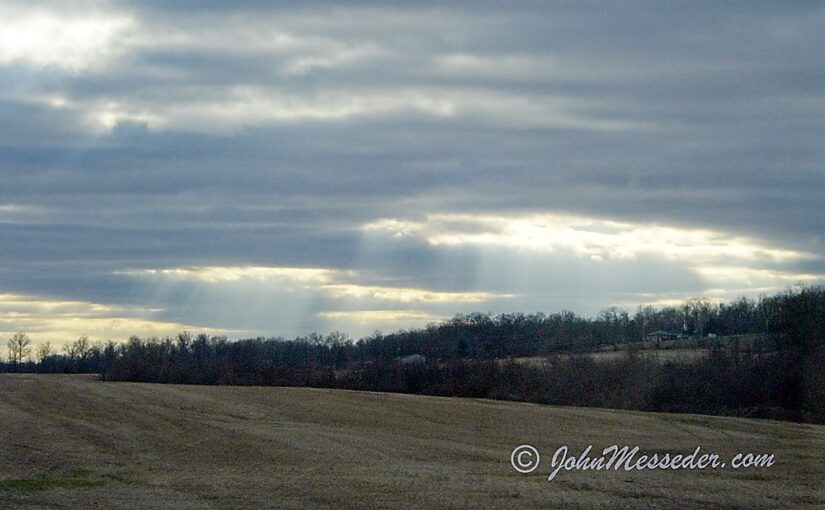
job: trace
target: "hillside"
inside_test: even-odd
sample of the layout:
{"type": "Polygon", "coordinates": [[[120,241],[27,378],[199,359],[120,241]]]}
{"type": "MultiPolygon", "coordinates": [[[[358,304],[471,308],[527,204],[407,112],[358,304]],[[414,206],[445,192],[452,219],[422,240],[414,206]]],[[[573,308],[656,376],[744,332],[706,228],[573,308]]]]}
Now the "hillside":
{"type": "Polygon", "coordinates": [[[300,388],[192,386],[100,382],[89,376],[5,375],[0,375],[0,506],[48,508],[328,508],[349,507],[394,508],[753,508],[820,508],[825,506],[825,485],[820,477],[825,464],[825,427],[742,419],[541,406],[529,404],[300,388]],[[613,444],[639,446],[643,452],[690,453],[698,446],[725,459],[739,452],[774,453],[777,464],[767,468],[663,471],[562,471],[552,483],[546,480],[553,451],[565,444],[576,454],[591,443],[597,450],[613,444]],[[527,442],[543,453],[541,467],[533,474],[519,474],[509,465],[512,448],[527,442]]]}

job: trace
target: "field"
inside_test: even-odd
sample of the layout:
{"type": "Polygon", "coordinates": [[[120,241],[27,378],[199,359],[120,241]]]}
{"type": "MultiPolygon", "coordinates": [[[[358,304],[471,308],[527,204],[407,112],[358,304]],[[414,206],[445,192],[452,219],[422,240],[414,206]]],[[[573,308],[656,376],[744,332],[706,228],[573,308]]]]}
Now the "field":
{"type": "MultiPolygon", "coordinates": [[[[771,356],[776,350],[776,339],[765,335],[757,334],[725,336],[715,338],[690,338],[674,340],[664,340],[659,342],[645,341],[603,346],[574,354],[562,353],[556,354],[559,358],[582,357],[598,362],[617,361],[631,354],[638,357],[662,363],[675,363],[692,362],[709,357],[713,348],[729,353],[737,349],[750,352],[757,356],[771,356]]],[[[544,364],[546,360],[545,356],[514,357],[516,362],[537,366],[544,364]]]]}
{"type": "Polygon", "coordinates": [[[387,394],[294,388],[185,386],[100,382],[89,376],[1,375],[0,380],[0,506],[12,508],[517,508],[825,508],[825,426],[688,415],[672,415],[387,394]],[[552,483],[546,480],[554,450],[567,444],[575,455],[591,443],[598,450],[613,444],[639,446],[643,453],[691,453],[697,446],[727,461],[739,452],[771,453],[777,462],[771,467],[740,469],[613,471],[561,471],[552,483]],[[520,475],[509,465],[512,448],[525,442],[533,445],[543,454],[539,470],[520,475]]]}
{"type": "MultiPolygon", "coordinates": [[[[707,357],[709,353],[708,349],[688,348],[683,349],[679,349],[657,350],[649,349],[634,351],[633,354],[638,357],[657,361],[661,363],[670,362],[690,362],[707,357]]],[[[591,359],[598,362],[605,361],[617,361],[629,355],[626,350],[597,350],[572,355],[570,354],[561,354],[557,355],[559,358],[564,359],[577,356],[591,359]]],[[[547,358],[542,356],[534,356],[532,357],[521,357],[513,358],[516,362],[536,366],[540,366],[544,364],[547,358]]],[[[508,361],[504,358],[502,362],[508,361]]]]}

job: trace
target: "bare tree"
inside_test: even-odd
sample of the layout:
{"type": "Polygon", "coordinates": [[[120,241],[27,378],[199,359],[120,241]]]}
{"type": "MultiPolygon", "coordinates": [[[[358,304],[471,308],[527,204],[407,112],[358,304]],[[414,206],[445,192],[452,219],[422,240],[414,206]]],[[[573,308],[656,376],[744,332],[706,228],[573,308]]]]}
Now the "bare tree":
{"type": "Polygon", "coordinates": [[[30,337],[24,332],[21,331],[14,334],[7,342],[9,361],[14,364],[18,363],[22,363],[24,359],[29,359],[31,354],[30,337]]]}
{"type": "Polygon", "coordinates": [[[36,347],[35,352],[36,358],[39,363],[41,363],[48,357],[53,354],[50,342],[44,342],[46,343],[40,344],[36,347]]]}
{"type": "Polygon", "coordinates": [[[82,360],[86,359],[91,349],[91,345],[86,335],[80,337],[75,341],[65,347],[65,350],[71,360],[81,359],[82,360]]]}

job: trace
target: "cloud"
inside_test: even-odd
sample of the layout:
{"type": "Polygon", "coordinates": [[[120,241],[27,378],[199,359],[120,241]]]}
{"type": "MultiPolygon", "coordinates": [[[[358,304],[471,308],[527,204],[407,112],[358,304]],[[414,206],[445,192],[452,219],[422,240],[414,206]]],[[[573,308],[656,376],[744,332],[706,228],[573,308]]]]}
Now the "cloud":
{"type": "MultiPolygon", "coordinates": [[[[161,310],[136,307],[119,306],[81,301],[44,300],[33,296],[10,294],[0,294],[0,334],[9,337],[19,331],[26,331],[34,344],[49,342],[56,346],[64,345],[82,336],[86,336],[93,341],[123,341],[137,332],[147,336],[169,336],[181,331],[195,329],[192,325],[153,319],[161,310]]],[[[198,331],[214,334],[236,333],[227,330],[197,327],[198,331]]]]}
{"type": "MultiPolygon", "coordinates": [[[[742,6],[735,3],[597,5],[585,2],[555,4],[482,2],[385,4],[371,1],[280,3],[277,9],[265,2],[72,2],[5,3],[0,12],[7,26],[0,36],[0,240],[0,284],[5,292],[41,301],[72,301],[159,311],[135,319],[260,334],[297,334],[328,328],[370,332],[366,317],[399,327],[459,312],[574,309],[588,314],[608,305],[674,300],[706,293],[716,297],[765,292],[798,281],[819,281],[823,274],[823,144],[823,57],[818,45],[825,23],[825,8],[808,2],[742,6]]],[[[135,322],[136,334],[156,328],[135,322]]]]}
{"type": "Polygon", "coordinates": [[[450,317],[414,310],[357,310],[355,311],[335,311],[321,312],[317,313],[318,318],[332,323],[348,325],[362,335],[371,334],[378,330],[386,332],[423,327],[428,324],[435,323],[448,319],[450,317]]]}
{"type": "Polygon", "coordinates": [[[478,303],[494,299],[507,299],[512,295],[483,292],[446,292],[428,289],[370,285],[355,282],[363,278],[357,272],[350,270],[346,271],[321,268],[261,267],[247,266],[245,267],[208,267],[134,270],[119,271],[115,273],[138,278],[147,278],[176,281],[184,281],[213,284],[251,282],[258,284],[280,286],[289,291],[293,291],[297,289],[321,292],[337,299],[382,301],[406,303],[478,303]]]}
{"type": "Polygon", "coordinates": [[[355,320],[366,325],[373,325],[379,322],[399,322],[404,323],[411,320],[418,321],[433,321],[442,320],[445,318],[413,310],[360,310],[356,311],[346,311],[320,312],[318,316],[333,319],[343,318],[355,320]]]}
{"type": "Polygon", "coordinates": [[[599,218],[559,214],[549,214],[528,216],[456,215],[429,215],[423,222],[383,219],[362,226],[365,231],[385,231],[394,237],[415,236],[423,238],[430,244],[452,246],[467,244],[483,246],[487,245],[544,252],[563,250],[598,260],[606,258],[637,258],[642,255],[649,255],[691,264],[713,261],[783,262],[816,259],[814,254],[769,246],[748,238],[709,230],[689,229],[651,224],[635,224],[599,218]]]}
{"type": "MultiPolygon", "coordinates": [[[[596,275],[612,287],[624,305],[634,293],[639,301],[649,301],[650,294],[633,288],[632,284],[609,274],[610,270],[625,271],[640,261],[650,267],[647,277],[655,282],[654,263],[669,265],[693,273],[701,283],[687,291],[728,300],[737,296],[776,292],[799,282],[814,283],[825,281],[823,274],[803,270],[802,263],[821,260],[816,254],[773,246],[763,241],[729,233],[704,229],[690,229],[667,225],[619,222],[610,219],[560,214],[494,216],[490,215],[441,214],[427,216],[422,220],[383,219],[368,223],[362,227],[366,235],[382,237],[387,242],[403,242],[409,238],[420,239],[436,249],[468,248],[507,256],[500,265],[528,267],[530,276],[518,277],[510,273],[501,286],[510,285],[511,291],[529,295],[541,292],[541,285],[526,292],[518,286],[525,285],[528,278],[542,280],[542,272],[551,271],[552,277],[545,287],[564,280],[546,265],[549,261],[567,268],[578,266],[596,275]]],[[[668,279],[661,292],[673,291],[686,284],[668,279]]]]}
{"type": "MultiPolygon", "coordinates": [[[[4,45],[7,63],[19,61],[60,66],[68,71],[91,70],[95,66],[114,65],[75,80],[76,85],[55,93],[19,93],[20,97],[54,107],[74,110],[89,131],[110,130],[120,122],[143,122],[153,129],[221,133],[278,121],[329,120],[381,116],[465,117],[496,125],[524,125],[594,130],[633,129],[645,126],[641,121],[613,118],[599,113],[599,101],[560,91],[510,91],[477,83],[455,83],[442,79],[457,67],[501,67],[499,74],[521,72],[516,79],[524,80],[523,72],[530,66],[511,57],[492,55],[463,56],[443,53],[443,29],[471,30],[492,20],[474,16],[460,24],[454,12],[430,9],[394,11],[361,6],[346,10],[288,10],[277,14],[256,10],[151,19],[153,13],[109,5],[70,15],[47,9],[35,16],[20,7],[4,45]],[[406,39],[391,35],[392,28],[406,34],[421,29],[433,38],[406,39]],[[380,72],[387,80],[363,79],[380,72]]],[[[529,53],[520,59],[560,75],[558,66],[529,53]]]]}
{"type": "Polygon", "coordinates": [[[156,318],[186,317],[187,322],[204,325],[211,330],[227,328],[252,336],[280,334],[295,336],[313,331],[339,329],[359,335],[370,333],[375,329],[393,327],[408,327],[412,324],[421,325],[441,317],[449,317],[453,308],[468,309],[494,301],[511,299],[514,295],[496,292],[442,290],[424,287],[413,288],[393,285],[393,275],[377,273],[375,267],[358,271],[349,269],[244,266],[204,266],[200,267],[130,270],[118,271],[116,276],[127,278],[128,286],[134,288],[148,300],[163,306],[156,318]]]}
{"type": "Polygon", "coordinates": [[[4,21],[3,30],[0,34],[0,64],[17,64],[60,68],[72,72],[80,72],[107,64],[120,53],[119,43],[126,32],[133,28],[133,20],[126,16],[101,13],[84,13],[77,15],[70,12],[58,12],[46,9],[7,5],[0,8],[0,16],[4,21]]]}
{"type": "Polygon", "coordinates": [[[197,281],[210,283],[231,282],[243,280],[265,281],[270,280],[286,280],[299,283],[328,285],[333,279],[333,271],[326,269],[277,267],[202,267],[198,268],[152,269],[133,271],[127,270],[118,273],[137,277],[144,276],[197,281]]]}
{"type": "Polygon", "coordinates": [[[418,302],[429,303],[479,303],[494,299],[505,299],[513,296],[508,294],[497,294],[485,292],[441,292],[422,289],[367,286],[352,284],[336,284],[323,287],[335,297],[354,298],[370,298],[385,301],[396,301],[404,303],[418,302]]]}

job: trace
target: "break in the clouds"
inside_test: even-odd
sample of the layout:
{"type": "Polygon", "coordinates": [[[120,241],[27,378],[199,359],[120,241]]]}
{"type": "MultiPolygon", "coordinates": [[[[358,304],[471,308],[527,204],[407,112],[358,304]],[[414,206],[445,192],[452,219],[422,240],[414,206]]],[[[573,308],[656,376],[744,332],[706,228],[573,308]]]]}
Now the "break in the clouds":
{"type": "Polygon", "coordinates": [[[301,334],[338,329],[357,335],[418,326],[463,312],[554,311],[566,308],[590,315],[607,306],[667,303],[698,296],[720,299],[774,292],[796,283],[823,281],[825,89],[824,8],[816,2],[629,2],[621,5],[583,2],[380,3],[376,2],[79,2],[3,2],[0,16],[0,334],[26,330],[35,341],[63,342],[84,334],[96,339],[167,334],[186,329],[240,336],[301,334]]]}

